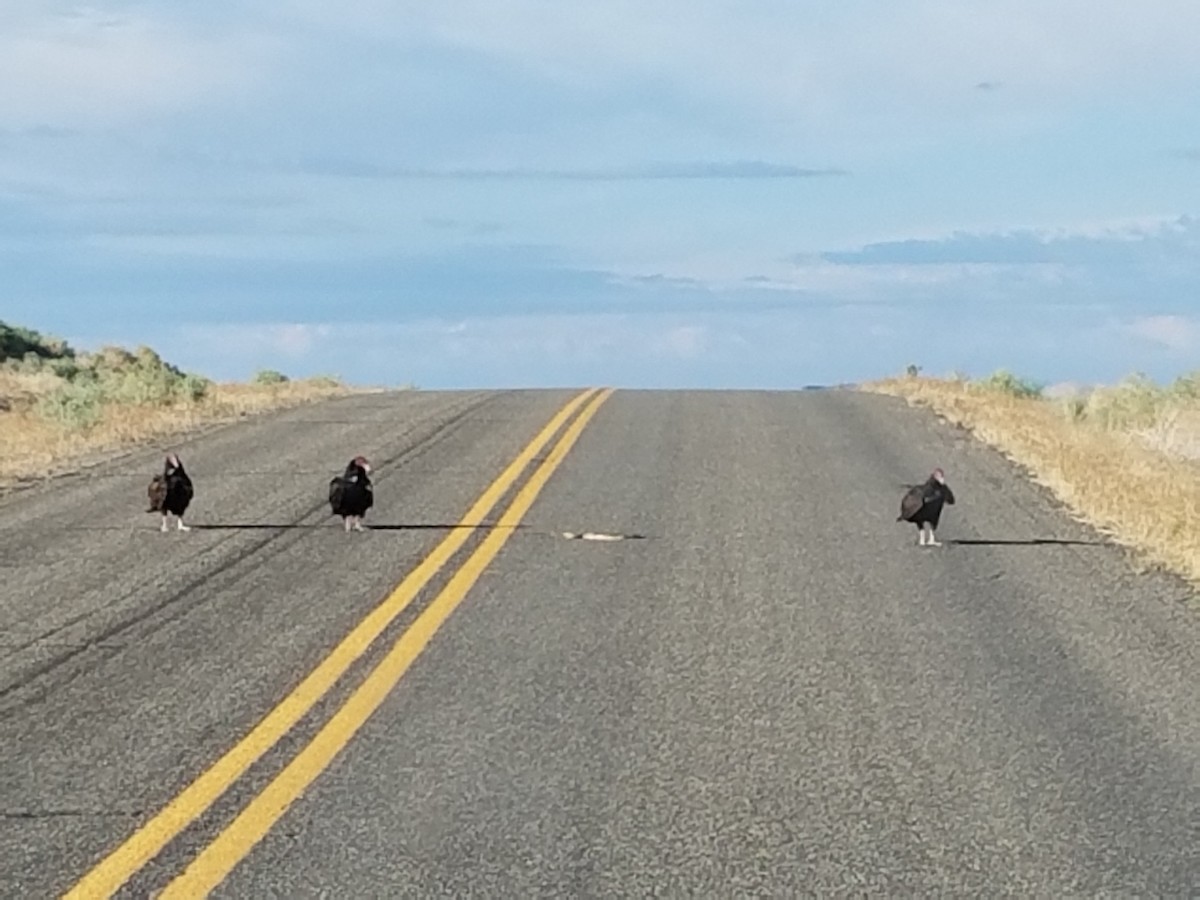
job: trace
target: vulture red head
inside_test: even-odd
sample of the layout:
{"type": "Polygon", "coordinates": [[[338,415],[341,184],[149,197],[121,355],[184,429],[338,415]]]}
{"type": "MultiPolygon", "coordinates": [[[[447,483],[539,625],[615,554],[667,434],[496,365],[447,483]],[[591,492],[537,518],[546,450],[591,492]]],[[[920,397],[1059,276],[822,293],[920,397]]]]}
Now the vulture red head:
{"type": "Polygon", "coordinates": [[[936,468],[932,473],[931,477],[939,483],[945,483],[944,471],[940,468],[936,468]]]}
{"type": "Polygon", "coordinates": [[[360,455],[354,458],[353,463],[362,468],[365,472],[369,474],[371,470],[370,464],[366,458],[360,455]]]}

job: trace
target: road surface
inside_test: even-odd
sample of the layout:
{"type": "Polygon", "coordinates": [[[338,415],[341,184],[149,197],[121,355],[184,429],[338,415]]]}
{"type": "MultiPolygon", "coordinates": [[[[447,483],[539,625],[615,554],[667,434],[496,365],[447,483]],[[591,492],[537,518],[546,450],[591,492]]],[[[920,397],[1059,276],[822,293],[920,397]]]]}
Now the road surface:
{"type": "Polygon", "coordinates": [[[354,396],[219,430],[175,446],[198,487],[188,533],[160,534],[143,504],[159,449],[0,499],[0,895],[289,897],[428,896],[861,895],[1200,896],[1200,618],[1177,580],[1134,572],[1123,552],[1072,520],[1001,457],[948,425],[893,399],[834,389],[802,392],[402,392],[354,396]],[[359,452],[373,461],[378,499],[365,533],[345,535],[323,501],[329,478],[359,452]],[[917,548],[915,528],[895,522],[901,492],[940,464],[960,501],[943,516],[940,548],[917,548]],[[563,532],[628,536],[623,540],[565,539],[563,532]]]}

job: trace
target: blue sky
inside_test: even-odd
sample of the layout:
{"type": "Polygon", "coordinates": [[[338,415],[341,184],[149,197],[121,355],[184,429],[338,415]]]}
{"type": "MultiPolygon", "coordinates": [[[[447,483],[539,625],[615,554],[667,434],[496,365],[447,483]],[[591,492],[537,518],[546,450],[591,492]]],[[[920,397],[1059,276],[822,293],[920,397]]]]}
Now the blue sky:
{"type": "Polygon", "coordinates": [[[1108,381],[1137,370],[1163,380],[1200,366],[1200,6],[1192,0],[910,0],[843,0],[825,5],[766,0],[559,3],[548,0],[317,3],[29,2],[0,10],[0,317],[66,337],[78,346],[149,343],[177,364],[221,378],[242,378],[266,366],[299,376],[329,371],[358,382],[443,387],[609,384],[625,387],[793,387],[885,376],[915,362],[934,374],[1010,369],[1040,380],[1108,381]]]}

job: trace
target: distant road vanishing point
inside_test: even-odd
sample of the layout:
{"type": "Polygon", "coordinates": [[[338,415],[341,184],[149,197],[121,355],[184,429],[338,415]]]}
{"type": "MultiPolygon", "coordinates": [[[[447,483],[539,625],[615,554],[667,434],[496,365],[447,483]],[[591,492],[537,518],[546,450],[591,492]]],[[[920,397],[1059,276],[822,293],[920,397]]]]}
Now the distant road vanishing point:
{"type": "Polygon", "coordinates": [[[1198,896],[1200,877],[1200,619],[1172,577],[1134,572],[1121,551],[1066,515],[1001,456],[940,421],[890,398],[836,388],[787,392],[576,390],[377,393],[351,396],[220,429],[174,445],[196,486],[186,532],[160,533],[158,517],[144,515],[146,482],[163,464],[159,447],[0,498],[0,897],[614,896],[873,895],[1198,896]],[[918,547],[912,526],[895,522],[903,490],[938,465],[958,495],[937,529],[943,547],[918,547]],[[371,460],[375,499],[362,532],[347,533],[328,510],[328,482],[358,453],[371,460]]]}

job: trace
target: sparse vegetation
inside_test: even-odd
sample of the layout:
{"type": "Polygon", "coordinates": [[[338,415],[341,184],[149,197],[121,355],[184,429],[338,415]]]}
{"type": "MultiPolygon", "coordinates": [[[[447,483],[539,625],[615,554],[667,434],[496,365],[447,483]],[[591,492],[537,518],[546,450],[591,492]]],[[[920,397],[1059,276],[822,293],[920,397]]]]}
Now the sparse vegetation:
{"type": "Polygon", "coordinates": [[[1030,381],[1018,377],[1006,370],[999,370],[979,383],[982,388],[1016,397],[1029,398],[1040,397],[1042,393],[1042,386],[1030,381]]]}
{"type": "Polygon", "coordinates": [[[1082,519],[1140,553],[1142,558],[1164,566],[1200,585],[1200,426],[1200,371],[1161,387],[1142,375],[1133,375],[1114,385],[1068,392],[1066,396],[1049,396],[1050,390],[1004,371],[976,382],[961,376],[943,379],[905,376],[864,384],[863,389],[905,398],[910,404],[928,407],[949,421],[962,426],[1024,466],[1082,519]]]}
{"type": "Polygon", "coordinates": [[[254,413],[301,404],[348,392],[349,388],[332,375],[294,381],[278,371],[262,370],[249,384],[220,384],[173,366],[147,346],[132,351],[109,346],[92,353],[79,352],[61,340],[0,322],[0,486],[69,469],[89,456],[104,454],[146,441],[183,433],[200,425],[228,421],[254,413]]]}

